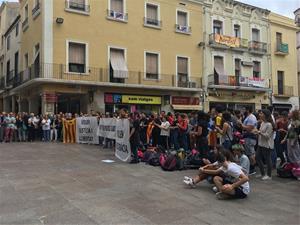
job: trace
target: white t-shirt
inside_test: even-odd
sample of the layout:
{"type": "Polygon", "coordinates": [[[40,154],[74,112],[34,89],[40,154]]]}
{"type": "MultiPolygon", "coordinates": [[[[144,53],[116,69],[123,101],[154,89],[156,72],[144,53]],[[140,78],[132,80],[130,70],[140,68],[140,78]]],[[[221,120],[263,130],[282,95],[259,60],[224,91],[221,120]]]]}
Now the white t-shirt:
{"type": "MultiPolygon", "coordinates": [[[[227,175],[233,178],[233,182],[237,182],[240,176],[243,172],[241,167],[235,163],[231,163],[233,162],[229,163],[227,168],[226,169],[223,165],[221,168],[222,171],[227,175]]],[[[241,186],[243,189],[244,194],[248,195],[250,192],[250,187],[249,182],[247,182],[241,185],[241,186]]]]}
{"type": "Polygon", "coordinates": [[[161,131],[160,135],[163,136],[170,136],[170,124],[167,120],[166,122],[162,122],[161,125],[162,129],[161,127],[161,131]]]}
{"type": "Polygon", "coordinates": [[[42,121],[43,126],[42,127],[43,130],[50,130],[50,126],[51,120],[49,119],[45,120],[44,118],[42,121]]]}

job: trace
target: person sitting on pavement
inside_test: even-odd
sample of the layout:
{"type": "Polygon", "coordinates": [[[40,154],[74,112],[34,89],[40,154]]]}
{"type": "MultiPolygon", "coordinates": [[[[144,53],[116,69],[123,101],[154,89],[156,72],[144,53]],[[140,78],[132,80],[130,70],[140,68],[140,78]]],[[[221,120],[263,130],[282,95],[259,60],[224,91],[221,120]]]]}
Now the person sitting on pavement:
{"type": "Polygon", "coordinates": [[[213,180],[218,190],[216,195],[219,200],[235,198],[238,199],[243,199],[247,197],[250,192],[249,177],[243,172],[241,167],[235,163],[231,162],[230,157],[231,159],[231,153],[228,151],[219,152],[218,156],[218,160],[217,160],[221,167],[216,170],[212,170],[202,169],[202,173],[208,173],[214,175],[216,175],[213,180]],[[223,173],[227,176],[226,177],[218,175],[223,173]]]}
{"type": "Polygon", "coordinates": [[[242,168],[242,169],[246,176],[247,175],[249,174],[250,166],[250,161],[248,157],[244,154],[244,150],[245,152],[243,145],[239,144],[236,144],[232,146],[232,151],[236,161],[242,168]]]}

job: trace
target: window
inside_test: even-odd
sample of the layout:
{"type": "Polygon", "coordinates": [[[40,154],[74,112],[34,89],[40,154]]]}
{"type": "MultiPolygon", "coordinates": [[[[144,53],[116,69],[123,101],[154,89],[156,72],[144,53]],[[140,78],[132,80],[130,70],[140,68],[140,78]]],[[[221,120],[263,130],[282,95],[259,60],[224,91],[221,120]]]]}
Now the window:
{"type": "Polygon", "coordinates": [[[146,79],[159,79],[159,54],[155,53],[151,53],[147,52],[146,55],[146,79]]]}
{"type": "Polygon", "coordinates": [[[277,50],[280,50],[281,49],[282,39],[282,33],[276,32],[276,42],[277,50]]]}
{"type": "Polygon", "coordinates": [[[241,32],[240,25],[235,24],[234,27],[234,36],[238,38],[242,37],[241,36],[241,32]]]}
{"type": "Polygon", "coordinates": [[[15,30],[16,34],[15,32],[16,36],[17,37],[19,33],[19,23],[17,23],[16,26],[15,30]]]}
{"type": "Polygon", "coordinates": [[[177,71],[178,87],[188,87],[188,81],[189,83],[188,74],[188,58],[184,57],[177,57],[177,71]]]}
{"type": "Polygon", "coordinates": [[[252,41],[254,41],[259,42],[260,40],[260,30],[256,29],[252,29],[252,41]]]}
{"type": "Polygon", "coordinates": [[[237,77],[241,76],[241,60],[239,59],[235,59],[235,76],[237,77]]]}
{"type": "Polygon", "coordinates": [[[29,66],[29,59],[28,54],[27,52],[24,56],[24,66],[26,70],[29,66]]]}
{"type": "Polygon", "coordinates": [[[152,4],[146,3],[146,13],[145,24],[155,26],[159,26],[161,25],[159,19],[159,12],[158,5],[154,5],[152,4]]]}
{"type": "Polygon", "coordinates": [[[220,84],[219,80],[220,82],[220,76],[225,75],[224,66],[224,62],[223,57],[219,56],[214,56],[214,83],[215,85],[219,85],[220,84]]]}
{"type": "Polygon", "coordinates": [[[69,53],[68,69],[69,71],[67,72],[80,73],[85,73],[86,71],[86,46],[85,44],[69,42],[69,46],[68,44],[69,50],[68,48],[69,53]]]}
{"type": "Polygon", "coordinates": [[[254,61],[253,64],[253,78],[260,78],[261,76],[260,77],[261,73],[261,63],[257,61],[254,61]]]}
{"type": "Polygon", "coordinates": [[[213,33],[216,34],[222,34],[223,32],[223,22],[218,20],[214,20],[213,23],[213,33]]]}
{"type": "Polygon", "coordinates": [[[279,95],[283,95],[284,93],[284,72],[282,71],[277,71],[278,83],[278,93],[279,95]]]}
{"type": "Polygon", "coordinates": [[[68,0],[68,3],[69,9],[79,10],[81,11],[85,11],[85,0],[68,0]]]}
{"type": "Polygon", "coordinates": [[[7,38],[7,51],[10,50],[10,34],[7,38]]]}
{"type": "Polygon", "coordinates": [[[112,82],[119,83],[123,83],[125,82],[124,79],[128,78],[128,70],[126,61],[125,56],[125,50],[123,49],[111,48],[110,51],[110,81],[112,82]]]}
{"type": "Polygon", "coordinates": [[[125,5],[124,2],[126,0],[109,0],[110,2],[109,17],[118,20],[127,20],[127,15],[125,13],[125,8],[124,10],[125,5]]]}
{"type": "Polygon", "coordinates": [[[183,32],[183,33],[187,33],[191,32],[191,30],[189,26],[189,22],[188,13],[183,11],[177,11],[177,16],[176,31],[183,32]]]}

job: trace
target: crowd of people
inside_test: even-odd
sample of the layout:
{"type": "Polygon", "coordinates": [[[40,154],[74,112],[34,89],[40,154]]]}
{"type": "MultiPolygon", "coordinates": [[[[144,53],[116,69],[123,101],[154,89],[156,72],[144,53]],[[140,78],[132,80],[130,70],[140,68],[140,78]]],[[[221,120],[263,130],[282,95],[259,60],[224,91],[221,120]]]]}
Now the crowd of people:
{"type": "MultiPolygon", "coordinates": [[[[35,141],[58,142],[63,140],[63,119],[86,116],[107,117],[126,118],[130,119],[130,141],[132,153],[131,163],[139,163],[138,150],[140,146],[149,147],[161,146],[165,149],[182,150],[187,153],[193,150],[197,150],[205,165],[199,169],[199,174],[193,178],[185,176],[184,181],[188,186],[193,186],[209,176],[213,176],[214,189],[218,190],[219,195],[232,195],[242,198],[246,197],[249,192],[248,176],[256,173],[256,165],[260,172],[257,176],[266,181],[272,179],[272,169],[282,165],[287,162],[293,163],[300,166],[300,149],[299,145],[300,125],[300,112],[296,110],[289,112],[284,111],[280,113],[273,111],[272,107],[253,112],[251,107],[245,107],[243,111],[227,109],[217,106],[207,113],[203,111],[184,113],[168,113],[164,112],[147,114],[142,112],[127,113],[124,109],[117,114],[104,114],[96,113],[73,115],[60,113],[56,115],[47,115],[41,116],[30,113],[0,113],[0,142],[30,142],[35,141]],[[237,182],[229,182],[223,173],[230,174],[237,182]],[[280,162],[276,164],[279,157],[280,162]],[[212,157],[211,152],[215,152],[212,157]]],[[[99,138],[99,144],[105,147],[114,147],[114,140],[99,138]]]]}

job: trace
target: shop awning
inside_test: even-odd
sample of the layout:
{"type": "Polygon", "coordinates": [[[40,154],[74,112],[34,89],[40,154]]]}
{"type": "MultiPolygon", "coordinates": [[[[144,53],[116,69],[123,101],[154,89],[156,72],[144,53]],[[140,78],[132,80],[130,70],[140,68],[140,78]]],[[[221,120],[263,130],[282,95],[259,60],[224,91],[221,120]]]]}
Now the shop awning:
{"type": "Polygon", "coordinates": [[[273,106],[275,109],[281,109],[279,108],[284,109],[288,109],[288,110],[292,108],[292,104],[282,104],[274,103],[273,106]]]}
{"type": "Polygon", "coordinates": [[[201,106],[199,105],[172,105],[173,109],[176,110],[201,110],[201,106]]]}
{"type": "Polygon", "coordinates": [[[110,61],[113,71],[113,77],[116,78],[128,78],[128,70],[126,62],[125,63],[124,51],[116,50],[112,49],[110,53],[110,61]]]}

